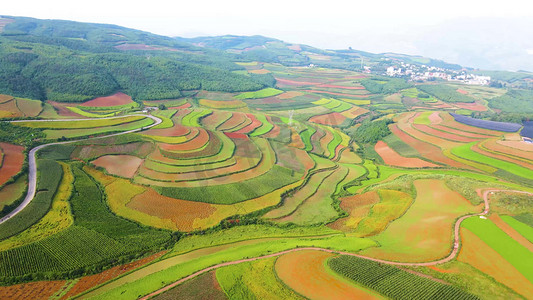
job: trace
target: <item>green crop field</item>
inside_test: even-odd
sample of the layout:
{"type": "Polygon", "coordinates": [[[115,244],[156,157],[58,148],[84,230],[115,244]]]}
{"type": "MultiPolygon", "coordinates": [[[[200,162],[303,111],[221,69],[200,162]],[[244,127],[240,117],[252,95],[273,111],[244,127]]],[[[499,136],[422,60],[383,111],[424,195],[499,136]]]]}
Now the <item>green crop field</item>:
{"type": "Polygon", "coordinates": [[[465,221],[463,226],[475,234],[489,246],[497,252],[506,260],[510,263],[531,282],[533,279],[533,253],[497,227],[493,222],[487,219],[477,218],[470,218],[465,221]]]}
{"type": "MultiPolygon", "coordinates": [[[[348,299],[369,297],[399,299],[521,299],[533,294],[533,201],[533,145],[526,140],[531,134],[533,75],[525,71],[513,72],[479,70],[431,58],[390,52],[379,54],[352,49],[320,48],[260,35],[240,36],[168,37],[114,25],[0,16],[0,299],[199,299],[348,299]]],[[[295,16],[288,24],[303,26],[297,19],[309,14],[279,5],[277,13],[295,16]]],[[[517,56],[511,69],[528,69],[517,56]]],[[[366,14],[383,18],[380,12],[365,9],[366,14]]],[[[253,15],[262,19],[265,10],[253,15]]],[[[205,5],[206,15],[214,8],[205,5]]],[[[410,19],[399,9],[397,15],[410,19]]],[[[313,8],[319,15],[326,10],[313,8]]],[[[345,22],[358,22],[357,16],[345,22]]]]}
{"type": "Polygon", "coordinates": [[[470,149],[476,143],[469,143],[452,149],[452,154],[453,154],[465,159],[484,164],[509,172],[520,177],[525,178],[529,180],[533,180],[533,171],[515,164],[500,160],[480,154],[470,149]]]}
{"type": "Polygon", "coordinates": [[[340,256],[329,260],[328,264],[334,271],[351,280],[357,283],[374,290],[383,295],[395,299],[478,299],[477,297],[458,288],[436,281],[416,275],[396,267],[386,265],[356,257],[346,256],[340,256]]]}

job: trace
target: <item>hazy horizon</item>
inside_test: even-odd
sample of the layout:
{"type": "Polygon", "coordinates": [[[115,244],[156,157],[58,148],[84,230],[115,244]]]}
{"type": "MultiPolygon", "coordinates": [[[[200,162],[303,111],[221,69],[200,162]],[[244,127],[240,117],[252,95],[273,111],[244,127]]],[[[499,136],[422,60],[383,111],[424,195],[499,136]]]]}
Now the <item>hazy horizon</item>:
{"type": "Polygon", "coordinates": [[[168,1],[156,0],[150,2],[130,1],[125,3],[96,0],[86,7],[63,0],[53,0],[48,2],[22,3],[11,2],[3,4],[0,14],[48,19],[61,19],[85,22],[114,24],[167,36],[189,37],[227,35],[262,35],[293,43],[299,43],[325,49],[345,49],[349,47],[375,53],[391,52],[426,56],[472,67],[516,70],[521,69],[533,70],[533,63],[528,64],[526,60],[533,58],[533,33],[532,29],[533,4],[517,0],[507,1],[505,5],[476,0],[467,2],[456,0],[449,1],[445,4],[429,6],[426,1],[414,0],[400,2],[392,1],[382,1],[378,3],[358,3],[334,0],[325,5],[312,2],[290,2],[277,0],[258,4],[240,0],[220,2],[212,1],[198,1],[191,3],[176,3],[168,1]],[[498,39],[489,38],[479,39],[479,35],[488,30],[495,32],[495,36],[502,36],[508,45],[495,45],[498,39]],[[503,62],[501,57],[510,56],[514,57],[503,62]],[[475,53],[462,53],[465,48],[475,53]],[[504,24],[499,28],[493,28],[495,24],[504,24]],[[510,48],[502,52],[498,48],[510,48]]]}

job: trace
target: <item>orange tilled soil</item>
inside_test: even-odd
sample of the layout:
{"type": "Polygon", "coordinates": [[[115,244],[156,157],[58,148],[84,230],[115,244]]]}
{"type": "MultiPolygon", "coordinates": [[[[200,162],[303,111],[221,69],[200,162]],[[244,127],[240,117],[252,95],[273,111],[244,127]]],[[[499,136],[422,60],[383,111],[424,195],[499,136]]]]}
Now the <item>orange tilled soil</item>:
{"type": "Polygon", "coordinates": [[[306,250],[301,251],[291,252],[279,257],[276,262],[275,269],[279,278],[283,282],[296,292],[308,298],[315,299],[380,299],[378,296],[364,289],[359,288],[344,281],[333,275],[326,265],[328,259],[335,254],[320,251],[306,250]]]}
{"type": "Polygon", "coordinates": [[[533,286],[526,277],[525,277],[497,252],[485,243],[477,236],[466,228],[461,228],[462,246],[457,259],[458,261],[466,263],[474,267],[484,273],[492,277],[497,281],[507,286],[522,295],[526,297],[533,295],[533,286]]]}
{"type": "Polygon", "coordinates": [[[375,146],[375,151],[381,156],[385,163],[389,165],[410,168],[433,167],[439,167],[438,165],[416,158],[403,157],[391,148],[383,141],[378,141],[375,146]]]}
{"type": "Polygon", "coordinates": [[[2,152],[4,153],[3,162],[0,168],[0,187],[4,184],[12,177],[21,171],[24,161],[24,155],[23,153],[24,147],[7,143],[0,143],[0,148],[2,148],[2,152]]]}

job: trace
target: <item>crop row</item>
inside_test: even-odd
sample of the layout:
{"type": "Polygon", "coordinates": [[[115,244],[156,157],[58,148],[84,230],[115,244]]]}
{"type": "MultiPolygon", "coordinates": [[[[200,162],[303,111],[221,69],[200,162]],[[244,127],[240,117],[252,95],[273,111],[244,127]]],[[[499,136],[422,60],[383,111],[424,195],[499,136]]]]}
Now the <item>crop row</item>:
{"type": "Polygon", "coordinates": [[[477,297],[462,290],[454,286],[445,284],[437,281],[416,275],[393,266],[383,264],[369,260],[351,256],[341,256],[330,259],[328,263],[332,270],[350,279],[359,284],[376,291],[383,295],[392,299],[478,299],[477,297]]]}
{"type": "Polygon", "coordinates": [[[63,173],[61,166],[57,162],[50,160],[37,160],[38,184],[36,190],[36,194],[34,198],[27,207],[15,216],[0,225],[0,240],[4,239],[19,233],[32,225],[44,216],[49,209],[54,195],[60,183],[63,173]]]}
{"type": "MultiPolygon", "coordinates": [[[[70,201],[74,218],[74,225],[66,230],[36,242],[20,247],[1,252],[0,269],[0,277],[19,276],[36,273],[45,277],[53,273],[66,275],[66,272],[74,272],[78,274],[91,270],[95,267],[114,263],[122,257],[134,255],[159,247],[170,240],[170,233],[143,227],[130,221],[116,216],[110,212],[103,196],[98,186],[87,174],[77,167],[73,166],[73,173],[75,177],[74,191],[70,201]]],[[[47,176],[53,178],[61,178],[61,176],[47,176]]]]}
{"type": "Polygon", "coordinates": [[[522,125],[514,123],[492,121],[477,119],[461,115],[450,113],[454,118],[458,122],[468,125],[481,128],[492,130],[507,132],[515,132],[519,130],[522,126],[522,125]]]}

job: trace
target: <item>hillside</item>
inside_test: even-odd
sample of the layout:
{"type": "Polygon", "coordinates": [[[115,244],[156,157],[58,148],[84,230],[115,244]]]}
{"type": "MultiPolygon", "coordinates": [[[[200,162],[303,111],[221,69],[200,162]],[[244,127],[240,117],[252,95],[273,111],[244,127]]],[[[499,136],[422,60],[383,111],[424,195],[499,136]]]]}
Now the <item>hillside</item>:
{"type": "Polygon", "coordinates": [[[260,36],[228,36],[188,39],[170,38],[112,25],[7,17],[0,20],[0,299],[459,299],[521,299],[533,295],[533,142],[533,104],[528,73],[496,72],[491,80],[470,71],[436,60],[398,54],[375,54],[352,50],[323,50],[260,36]]]}

